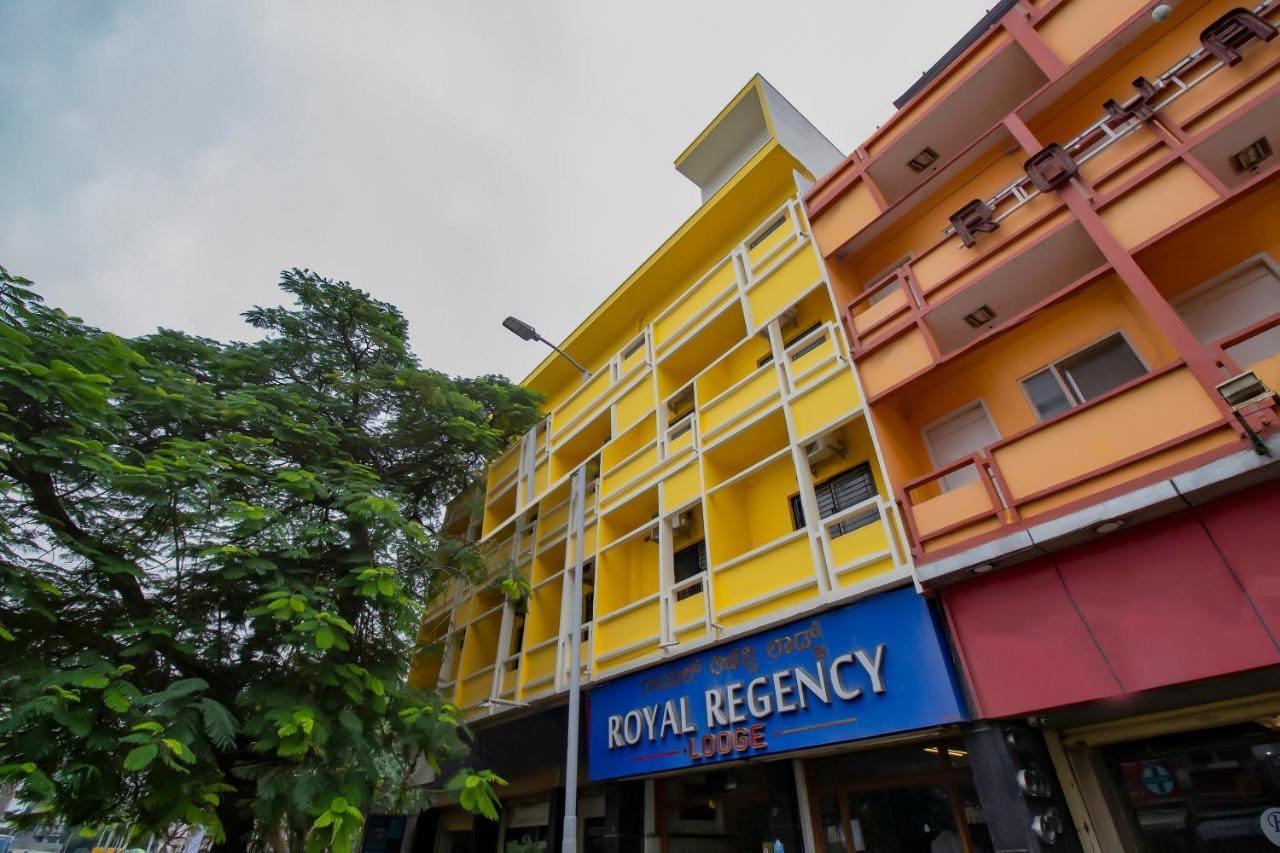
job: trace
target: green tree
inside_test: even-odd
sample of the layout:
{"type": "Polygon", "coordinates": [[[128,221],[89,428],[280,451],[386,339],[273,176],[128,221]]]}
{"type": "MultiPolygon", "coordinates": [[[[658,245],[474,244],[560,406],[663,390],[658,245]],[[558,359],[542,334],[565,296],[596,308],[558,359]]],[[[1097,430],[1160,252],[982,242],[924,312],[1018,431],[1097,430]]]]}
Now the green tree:
{"type": "MultiPolygon", "coordinates": [[[[442,544],[437,531],[444,503],[467,487],[485,461],[539,417],[533,394],[493,375],[462,381],[422,367],[406,343],[407,323],[396,309],[349,285],[296,269],[281,275],[291,307],[255,308],[243,315],[262,335],[256,343],[222,343],[167,330],[129,341],[99,330],[41,302],[27,282],[0,269],[0,782],[17,782],[21,797],[76,825],[128,824],[141,836],[179,822],[207,826],[226,850],[243,850],[253,839],[343,850],[358,835],[363,813],[416,755],[432,762],[465,754],[456,709],[407,685],[420,609],[450,572],[481,570],[473,550],[442,544]]],[[[493,811],[493,774],[465,771],[450,783],[477,812],[493,811]]]]}

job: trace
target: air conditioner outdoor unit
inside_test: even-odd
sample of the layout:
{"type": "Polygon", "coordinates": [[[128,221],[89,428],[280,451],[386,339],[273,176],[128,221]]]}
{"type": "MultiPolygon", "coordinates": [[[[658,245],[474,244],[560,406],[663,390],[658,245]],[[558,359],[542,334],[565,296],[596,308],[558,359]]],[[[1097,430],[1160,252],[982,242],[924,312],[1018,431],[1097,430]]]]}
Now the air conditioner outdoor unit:
{"type": "Polygon", "coordinates": [[[805,446],[805,452],[809,465],[813,467],[836,456],[843,458],[846,452],[844,445],[832,436],[822,436],[809,442],[805,446]]]}
{"type": "Polygon", "coordinates": [[[690,512],[680,512],[672,519],[673,535],[678,536],[686,535],[692,530],[692,517],[690,512]]]}
{"type": "Polygon", "coordinates": [[[669,414],[673,416],[679,416],[692,406],[693,402],[694,386],[690,384],[675,393],[668,399],[666,404],[669,414]]]}
{"type": "MultiPolygon", "coordinates": [[[[677,514],[673,517],[671,522],[674,536],[679,536],[688,535],[692,528],[692,517],[690,512],[682,512],[677,514]]],[[[659,528],[655,525],[646,532],[643,538],[644,542],[658,542],[659,528]]]]}
{"type": "MultiPolygon", "coordinates": [[[[794,306],[779,314],[777,318],[780,330],[784,331],[797,325],[798,312],[798,308],[794,306]]],[[[769,326],[767,324],[756,333],[764,340],[769,340],[769,326]]]]}

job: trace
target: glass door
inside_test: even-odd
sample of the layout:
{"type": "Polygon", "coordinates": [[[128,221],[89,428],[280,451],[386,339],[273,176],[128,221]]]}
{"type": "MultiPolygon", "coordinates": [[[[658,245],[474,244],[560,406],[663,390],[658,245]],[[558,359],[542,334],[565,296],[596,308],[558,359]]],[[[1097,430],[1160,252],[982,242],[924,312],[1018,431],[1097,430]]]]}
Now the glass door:
{"type": "Polygon", "coordinates": [[[814,847],[823,853],[990,853],[991,845],[964,748],[958,741],[855,753],[808,762],[807,769],[818,837],[814,847]]]}

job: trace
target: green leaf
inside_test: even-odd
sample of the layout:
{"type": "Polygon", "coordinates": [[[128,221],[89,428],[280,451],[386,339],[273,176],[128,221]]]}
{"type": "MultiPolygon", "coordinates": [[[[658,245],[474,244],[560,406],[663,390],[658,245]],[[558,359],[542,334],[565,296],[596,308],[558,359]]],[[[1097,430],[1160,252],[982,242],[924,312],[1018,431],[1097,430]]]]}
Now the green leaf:
{"type": "Polygon", "coordinates": [[[144,696],[141,701],[142,705],[154,706],[184,698],[207,689],[209,684],[202,679],[196,678],[176,680],[163,690],[156,693],[144,696]]]}
{"type": "Polygon", "coordinates": [[[146,768],[156,757],[158,753],[158,747],[153,743],[133,748],[126,756],[123,765],[125,770],[136,771],[146,768]]]}
{"type": "Polygon", "coordinates": [[[117,690],[114,689],[106,691],[103,695],[103,703],[109,709],[118,713],[125,713],[130,709],[131,704],[124,694],[117,690]]]}
{"type": "Polygon", "coordinates": [[[239,725],[236,719],[228,709],[218,701],[208,697],[204,697],[199,701],[205,731],[213,744],[221,749],[229,749],[235,746],[239,725]]]}
{"type": "Polygon", "coordinates": [[[327,650],[333,646],[336,638],[334,631],[327,625],[321,625],[316,632],[315,637],[315,643],[317,647],[322,650],[327,650]]]}
{"type": "Polygon", "coordinates": [[[78,682],[79,686],[94,689],[100,689],[105,688],[111,683],[107,676],[94,674],[83,678],[78,682]]]}

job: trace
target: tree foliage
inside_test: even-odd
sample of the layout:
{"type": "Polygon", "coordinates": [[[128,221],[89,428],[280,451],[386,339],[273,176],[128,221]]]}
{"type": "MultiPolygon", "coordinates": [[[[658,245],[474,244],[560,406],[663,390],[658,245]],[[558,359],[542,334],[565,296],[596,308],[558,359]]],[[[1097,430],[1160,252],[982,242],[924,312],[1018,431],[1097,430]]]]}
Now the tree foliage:
{"type": "MultiPolygon", "coordinates": [[[[281,275],[291,307],[254,308],[243,315],[262,335],[256,343],[222,343],[167,330],[125,341],[44,304],[25,281],[0,269],[0,781],[19,784],[19,795],[75,825],[129,824],[139,836],[181,822],[206,826],[230,850],[282,832],[315,848],[345,849],[384,779],[389,760],[455,758],[464,752],[456,709],[406,684],[420,608],[466,550],[442,547],[436,532],[444,503],[467,486],[486,458],[533,425],[537,400],[498,376],[460,380],[423,368],[406,343],[407,322],[396,309],[349,285],[296,269],[281,275]]],[[[494,776],[466,771],[452,782],[479,813],[492,808],[494,776]]]]}

